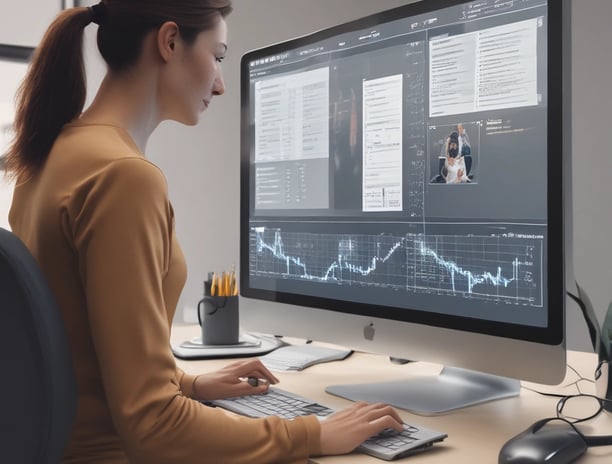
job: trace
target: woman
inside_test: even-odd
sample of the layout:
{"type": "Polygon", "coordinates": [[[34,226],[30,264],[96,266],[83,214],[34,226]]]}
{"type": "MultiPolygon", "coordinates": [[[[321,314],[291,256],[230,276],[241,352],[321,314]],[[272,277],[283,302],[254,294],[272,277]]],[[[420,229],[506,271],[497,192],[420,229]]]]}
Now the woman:
{"type": "Polygon", "coordinates": [[[241,379],[254,375],[275,384],[276,378],[257,360],[238,362],[210,375],[190,376],[177,369],[169,345],[170,326],[186,275],[185,262],[175,236],[172,210],[163,173],[144,156],[147,139],[162,120],[173,120],[193,126],[214,97],[225,92],[220,66],[227,48],[225,18],[232,8],[230,0],[104,0],[94,7],[65,10],[48,29],[19,93],[15,125],[16,137],[7,156],[7,168],[17,181],[10,217],[11,227],[36,256],[60,304],[70,339],[79,390],[77,419],[63,462],[146,463],[227,463],[306,462],[308,455],[345,453],[384,428],[400,429],[400,418],[392,408],[382,405],[355,404],[320,423],[313,416],[287,421],[276,418],[254,419],[233,416],[221,410],[209,408],[197,401],[265,391],[267,386],[253,387],[241,379]],[[109,69],[91,106],[83,112],[85,89],[82,52],[83,29],[92,22],[98,24],[98,47],[109,69]]]}

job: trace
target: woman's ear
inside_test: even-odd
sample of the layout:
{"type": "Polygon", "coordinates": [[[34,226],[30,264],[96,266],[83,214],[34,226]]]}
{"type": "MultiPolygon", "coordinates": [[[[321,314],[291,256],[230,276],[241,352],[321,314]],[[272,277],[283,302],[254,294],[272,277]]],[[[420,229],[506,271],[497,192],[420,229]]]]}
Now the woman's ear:
{"type": "Polygon", "coordinates": [[[176,45],[180,37],[178,25],[175,22],[169,21],[161,25],[157,32],[157,45],[161,58],[166,62],[170,61],[174,53],[176,45]]]}

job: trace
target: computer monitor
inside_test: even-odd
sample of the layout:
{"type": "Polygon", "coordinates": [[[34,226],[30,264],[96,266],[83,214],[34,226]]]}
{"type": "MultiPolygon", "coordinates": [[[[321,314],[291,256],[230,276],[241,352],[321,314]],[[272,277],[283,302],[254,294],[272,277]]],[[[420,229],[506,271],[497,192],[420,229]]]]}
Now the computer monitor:
{"type": "Polygon", "coordinates": [[[438,362],[448,367],[433,379],[408,379],[399,383],[329,386],[328,391],[353,399],[384,401],[422,414],[436,413],[518,393],[518,379],[557,384],[565,374],[564,314],[567,277],[571,281],[570,168],[569,1],[429,0],[410,4],[247,53],[241,61],[242,116],[241,151],[241,321],[245,329],[332,342],[357,349],[415,360],[438,362]]]}

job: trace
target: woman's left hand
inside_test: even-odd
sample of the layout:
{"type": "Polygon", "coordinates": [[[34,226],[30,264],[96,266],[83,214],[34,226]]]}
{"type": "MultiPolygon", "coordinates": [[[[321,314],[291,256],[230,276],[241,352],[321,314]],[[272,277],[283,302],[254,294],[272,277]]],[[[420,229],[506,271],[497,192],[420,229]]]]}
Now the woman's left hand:
{"type": "Polygon", "coordinates": [[[194,393],[196,397],[201,400],[214,400],[245,395],[263,393],[269,389],[269,385],[279,383],[278,379],[263,365],[259,359],[254,358],[252,359],[239,361],[232,363],[217,371],[205,374],[199,375],[194,382],[194,393]],[[257,379],[257,382],[248,382],[249,378],[257,379]]]}

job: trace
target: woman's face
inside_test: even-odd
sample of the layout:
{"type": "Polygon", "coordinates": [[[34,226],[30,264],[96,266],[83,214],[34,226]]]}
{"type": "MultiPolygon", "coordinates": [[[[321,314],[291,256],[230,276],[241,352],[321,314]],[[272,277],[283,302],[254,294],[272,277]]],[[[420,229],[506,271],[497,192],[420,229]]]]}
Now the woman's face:
{"type": "Polygon", "coordinates": [[[452,159],[453,158],[457,157],[458,153],[458,144],[454,142],[449,142],[448,147],[448,157],[449,155],[452,159]]]}
{"type": "Polygon", "coordinates": [[[179,39],[175,45],[176,59],[173,64],[173,68],[165,81],[162,96],[162,105],[165,115],[164,119],[171,119],[189,125],[194,125],[198,122],[200,114],[210,105],[213,97],[224,93],[224,84],[221,69],[221,64],[227,49],[227,28],[225,20],[220,18],[215,28],[199,33],[193,44],[189,45],[179,39]]]}

